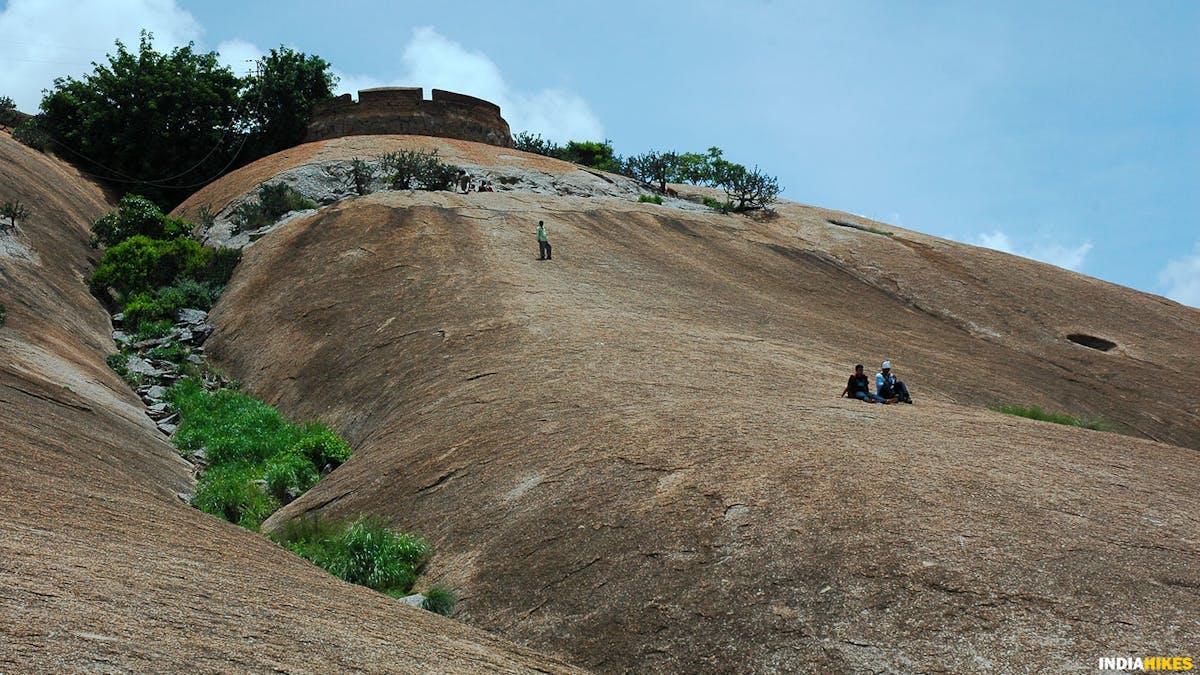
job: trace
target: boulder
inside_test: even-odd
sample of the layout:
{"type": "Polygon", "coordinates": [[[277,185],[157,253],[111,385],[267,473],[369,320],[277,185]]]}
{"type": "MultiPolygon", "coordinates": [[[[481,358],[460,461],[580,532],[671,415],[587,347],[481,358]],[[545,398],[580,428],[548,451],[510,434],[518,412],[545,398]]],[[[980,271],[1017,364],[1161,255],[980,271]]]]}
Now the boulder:
{"type": "Polygon", "coordinates": [[[187,308],[176,311],[175,317],[177,322],[192,325],[203,323],[207,318],[207,312],[198,309],[187,308]]]}

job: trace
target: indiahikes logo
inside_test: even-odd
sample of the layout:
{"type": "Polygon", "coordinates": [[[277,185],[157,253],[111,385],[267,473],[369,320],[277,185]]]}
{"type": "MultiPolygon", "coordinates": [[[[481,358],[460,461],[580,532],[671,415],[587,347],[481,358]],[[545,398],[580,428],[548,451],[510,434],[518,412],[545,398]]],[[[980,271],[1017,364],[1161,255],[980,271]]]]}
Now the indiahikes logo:
{"type": "Polygon", "coordinates": [[[1101,657],[1099,661],[1098,668],[1102,670],[1141,672],[1189,671],[1193,669],[1193,659],[1189,657],[1101,657]]]}

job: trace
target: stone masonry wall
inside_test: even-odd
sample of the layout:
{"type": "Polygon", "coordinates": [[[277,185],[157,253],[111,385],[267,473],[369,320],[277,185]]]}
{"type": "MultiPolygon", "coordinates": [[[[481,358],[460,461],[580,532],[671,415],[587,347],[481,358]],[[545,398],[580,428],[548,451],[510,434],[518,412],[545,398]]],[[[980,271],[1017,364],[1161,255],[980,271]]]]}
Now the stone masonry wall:
{"type": "Polygon", "coordinates": [[[424,100],[422,87],[389,87],[360,90],[357,104],[348,94],[315,105],[306,141],[315,141],[351,135],[402,134],[437,136],[485,143],[505,147],[513,147],[508,123],[500,116],[500,107],[481,99],[438,89],[432,89],[432,100],[424,100]]]}

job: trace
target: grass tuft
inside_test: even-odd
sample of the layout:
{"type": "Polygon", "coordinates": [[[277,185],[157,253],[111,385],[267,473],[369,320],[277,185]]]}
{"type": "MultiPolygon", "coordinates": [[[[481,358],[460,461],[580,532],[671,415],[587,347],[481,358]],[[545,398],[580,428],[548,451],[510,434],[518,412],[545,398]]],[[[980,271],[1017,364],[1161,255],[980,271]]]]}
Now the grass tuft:
{"type": "Polygon", "coordinates": [[[446,617],[452,616],[457,600],[457,596],[450,588],[435,585],[431,587],[426,591],[424,599],[421,606],[424,609],[446,617]]]}
{"type": "Polygon", "coordinates": [[[429,554],[429,546],[422,537],[392,531],[383,520],[377,517],[363,518],[352,522],[332,524],[313,517],[297,519],[288,523],[277,540],[290,550],[348,582],[365,586],[395,597],[400,597],[409,593],[429,554]]]}
{"type": "Polygon", "coordinates": [[[1024,417],[1031,419],[1101,431],[1110,431],[1110,425],[1100,418],[1078,418],[1065,413],[1047,411],[1035,405],[1025,406],[1004,405],[991,408],[999,412],[1024,417]]]}

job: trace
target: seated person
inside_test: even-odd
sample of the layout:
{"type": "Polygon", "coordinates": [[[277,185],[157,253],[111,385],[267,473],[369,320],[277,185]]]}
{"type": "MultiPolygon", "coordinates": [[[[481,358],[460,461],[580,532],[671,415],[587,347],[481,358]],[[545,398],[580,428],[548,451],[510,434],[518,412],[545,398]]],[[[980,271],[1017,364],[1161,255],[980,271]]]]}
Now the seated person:
{"type": "Polygon", "coordinates": [[[913,403],[906,386],[902,381],[897,380],[896,376],[891,371],[891,361],[884,361],[881,365],[881,372],[877,373],[875,377],[878,395],[893,402],[897,401],[911,404],[913,403]]]}
{"type": "Polygon", "coordinates": [[[864,366],[861,363],[855,366],[854,375],[850,376],[847,386],[843,391],[839,397],[853,397],[866,402],[873,403],[889,403],[886,399],[870,392],[870,381],[863,371],[864,366]]]}

